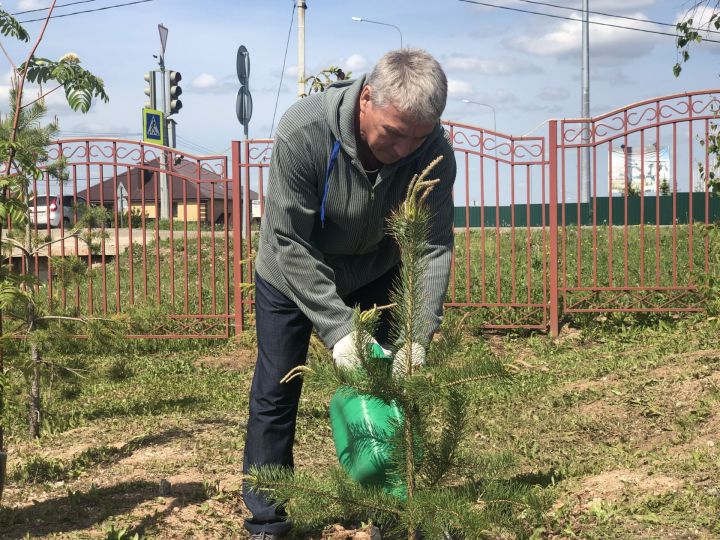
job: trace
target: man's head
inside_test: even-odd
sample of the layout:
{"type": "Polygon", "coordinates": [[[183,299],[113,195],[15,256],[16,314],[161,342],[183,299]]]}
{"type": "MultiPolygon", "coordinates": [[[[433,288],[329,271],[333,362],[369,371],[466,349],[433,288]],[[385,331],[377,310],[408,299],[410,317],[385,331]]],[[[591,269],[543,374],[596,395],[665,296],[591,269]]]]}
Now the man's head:
{"type": "Polygon", "coordinates": [[[360,137],[366,142],[374,156],[382,163],[389,164],[404,158],[418,148],[434,129],[445,107],[447,96],[447,79],[439,63],[425,51],[418,49],[401,49],[386,53],[372,71],[360,96],[360,137]]]}

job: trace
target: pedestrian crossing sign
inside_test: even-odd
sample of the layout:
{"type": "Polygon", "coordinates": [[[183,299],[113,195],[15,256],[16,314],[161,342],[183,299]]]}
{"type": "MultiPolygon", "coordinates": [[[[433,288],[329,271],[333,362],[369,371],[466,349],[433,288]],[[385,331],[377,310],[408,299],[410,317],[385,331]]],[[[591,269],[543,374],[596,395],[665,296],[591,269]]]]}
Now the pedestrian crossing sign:
{"type": "Polygon", "coordinates": [[[144,108],[143,111],[143,141],[146,142],[154,143],[165,146],[167,145],[167,139],[163,112],[154,109],[144,108]]]}

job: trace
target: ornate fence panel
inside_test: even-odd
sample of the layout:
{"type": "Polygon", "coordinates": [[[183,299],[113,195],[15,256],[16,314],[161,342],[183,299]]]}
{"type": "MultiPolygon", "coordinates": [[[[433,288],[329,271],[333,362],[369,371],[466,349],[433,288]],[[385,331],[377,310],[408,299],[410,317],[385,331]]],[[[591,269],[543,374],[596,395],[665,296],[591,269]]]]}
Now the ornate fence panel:
{"type": "Polygon", "coordinates": [[[235,278],[235,288],[238,293],[235,297],[236,331],[242,331],[246,328],[247,317],[252,315],[254,300],[253,290],[250,286],[254,281],[254,261],[259,239],[259,225],[264,209],[264,204],[273,139],[255,139],[242,142],[234,141],[231,148],[232,152],[233,176],[240,179],[241,188],[244,195],[242,203],[242,218],[238,215],[234,222],[234,228],[241,240],[235,246],[235,257],[238,262],[238,271],[235,278]]]}
{"type": "Polygon", "coordinates": [[[104,139],[69,139],[55,142],[50,149],[50,160],[64,158],[68,179],[60,183],[46,170],[45,177],[29,186],[31,233],[41,247],[31,259],[21,257],[19,252],[13,254],[20,268],[37,276],[48,308],[56,313],[94,317],[131,313],[137,315],[125,330],[128,337],[187,338],[227,338],[234,321],[233,232],[229,225],[239,214],[239,189],[233,189],[226,156],[195,156],[169,148],[126,140],[104,139]],[[77,268],[87,267],[87,281],[68,280],[70,274],[57,255],[77,268]],[[90,227],[75,225],[89,211],[95,216],[98,208],[105,209],[90,227]]]}
{"type": "Polygon", "coordinates": [[[711,165],[705,142],[720,102],[716,90],[669,96],[645,101],[590,119],[570,119],[551,123],[551,130],[558,129],[556,148],[551,148],[552,157],[556,156],[560,208],[558,216],[559,267],[559,289],[564,313],[595,312],[640,312],[699,311],[701,305],[696,286],[698,272],[708,272],[710,247],[702,226],[711,222],[717,211],[700,170],[711,165]],[[587,157],[589,176],[582,175],[583,153],[587,157]]]}
{"type": "MultiPolygon", "coordinates": [[[[487,327],[496,328],[520,327],[547,329],[550,312],[548,302],[548,271],[549,230],[546,212],[542,212],[542,228],[531,227],[529,201],[539,201],[546,206],[549,191],[545,142],[542,137],[515,138],[468,125],[447,123],[456,151],[458,171],[454,194],[457,212],[463,207],[467,219],[464,227],[457,227],[447,306],[481,308],[486,311],[487,327]],[[509,223],[500,222],[500,208],[508,203],[513,209],[509,223]],[[482,216],[480,227],[469,227],[469,214],[476,211],[482,216]],[[471,204],[473,198],[485,201],[482,205],[471,204]]],[[[260,201],[254,212],[262,212],[263,195],[266,191],[272,140],[251,140],[233,143],[233,163],[242,178],[243,189],[257,191],[260,201]]],[[[253,280],[253,261],[258,235],[250,197],[244,197],[244,223],[235,225],[245,231],[238,255],[243,261],[238,277],[237,288],[253,280]]],[[[251,314],[253,299],[251,289],[236,296],[236,311],[244,316],[238,322],[238,329],[244,328],[246,314],[251,314]]]]}
{"type": "MultiPolygon", "coordinates": [[[[482,310],[487,328],[526,328],[558,330],[562,313],[699,311],[698,274],[710,270],[710,246],[704,227],[720,217],[720,201],[712,198],[701,172],[715,165],[704,142],[716,120],[720,91],[703,91],[648,100],[590,119],[551,120],[547,137],[515,137],[464,124],[447,122],[459,169],[455,185],[455,242],[447,306],[482,310]],[[589,175],[582,174],[585,155],[589,175]]],[[[37,289],[48,310],[59,315],[100,317],[134,313],[127,337],[162,337],[222,338],[246,329],[252,322],[254,265],[273,140],[232,142],[231,168],[226,156],[195,156],[169,148],[132,141],[99,138],[60,140],[51,146],[49,159],[64,158],[67,178],[61,183],[48,171],[29,186],[33,256],[23,256],[19,232],[5,231],[18,242],[10,257],[16,268],[39,277],[37,289]],[[77,226],[88,208],[104,208],[104,216],[90,228],[77,226]],[[85,282],[74,279],[72,269],[87,269],[85,282]]]]}
{"type": "Polygon", "coordinates": [[[550,244],[547,204],[549,199],[548,166],[545,140],[541,137],[514,137],[472,126],[449,122],[445,124],[451,135],[458,167],[454,195],[456,210],[455,245],[447,306],[480,308],[484,310],[485,326],[489,328],[512,328],[517,327],[546,329],[549,321],[548,290],[549,277],[548,252],[550,244]],[[539,202],[539,217],[530,215],[539,202]],[[458,218],[464,214],[464,226],[458,226],[458,218]],[[471,228],[471,217],[480,224],[471,228]],[[540,227],[532,227],[533,221],[539,221],[540,227]]]}

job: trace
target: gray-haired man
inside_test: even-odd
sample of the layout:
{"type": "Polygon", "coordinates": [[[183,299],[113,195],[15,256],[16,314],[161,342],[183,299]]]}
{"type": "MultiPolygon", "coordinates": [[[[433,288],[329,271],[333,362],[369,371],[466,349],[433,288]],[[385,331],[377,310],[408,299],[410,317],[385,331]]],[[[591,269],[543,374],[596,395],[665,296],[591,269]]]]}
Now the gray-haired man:
{"type": "MultiPolygon", "coordinates": [[[[438,62],[424,50],[402,49],[385,54],[368,77],[336,84],[321,94],[312,95],[294,104],[284,115],[278,127],[271,162],[268,191],[256,265],[256,318],[258,357],[252,386],[243,470],[270,464],[292,467],[296,415],[302,383],[298,378],[286,385],[278,382],[289,370],[305,362],[312,327],[333,353],[335,364],[346,367],[357,361],[353,353],[352,307],[358,303],[363,309],[387,303],[388,293],[398,269],[399,250],[386,232],[386,219],[404,197],[410,179],[438,155],[445,157],[433,175],[441,179],[427,201],[432,214],[425,280],[424,325],[412,358],[423,361],[425,347],[440,323],[449,274],[453,237],[453,213],[452,190],[456,169],[450,138],[438,122],[446,104],[447,79],[438,62]]],[[[252,538],[271,540],[291,529],[283,510],[262,494],[250,492],[246,487],[243,500],[254,516],[244,522],[252,538]]],[[[388,321],[382,318],[376,340],[387,347],[388,321]]]]}

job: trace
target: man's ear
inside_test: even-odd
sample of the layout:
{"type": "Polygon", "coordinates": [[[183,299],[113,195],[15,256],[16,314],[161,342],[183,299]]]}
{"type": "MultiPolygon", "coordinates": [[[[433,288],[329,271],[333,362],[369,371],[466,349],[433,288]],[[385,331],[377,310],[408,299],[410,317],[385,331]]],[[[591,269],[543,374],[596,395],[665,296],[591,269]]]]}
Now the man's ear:
{"type": "Polygon", "coordinates": [[[371,101],[372,91],[370,86],[366,85],[361,91],[359,99],[360,109],[363,113],[371,101]]]}

